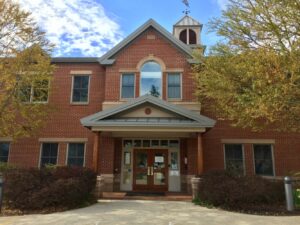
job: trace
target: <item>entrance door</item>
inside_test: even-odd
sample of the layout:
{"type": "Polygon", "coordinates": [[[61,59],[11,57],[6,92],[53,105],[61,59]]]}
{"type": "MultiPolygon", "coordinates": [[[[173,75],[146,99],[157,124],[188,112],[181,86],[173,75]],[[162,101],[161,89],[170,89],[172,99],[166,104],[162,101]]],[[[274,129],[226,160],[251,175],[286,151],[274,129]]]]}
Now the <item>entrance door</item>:
{"type": "Polygon", "coordinates": [[[138,191],[167,191],[168,189],[168,149],[157,149],[153,150],[147,149],[135,149],[134,152],[133,178],[133,190],[138,191]]]}

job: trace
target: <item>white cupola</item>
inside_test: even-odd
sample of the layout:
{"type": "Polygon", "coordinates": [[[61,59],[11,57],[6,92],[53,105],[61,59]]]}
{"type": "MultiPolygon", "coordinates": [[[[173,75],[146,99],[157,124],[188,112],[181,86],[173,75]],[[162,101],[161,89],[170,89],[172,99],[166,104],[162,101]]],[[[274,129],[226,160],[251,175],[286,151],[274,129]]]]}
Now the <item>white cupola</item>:
{"type": "Polygon", "coordinates": [[[199,22],[188,15],[186,15],[176,23],[173,27],[173,34],[176,38],[180,40],[186,44],[191,46],[192,47],[196,47],[201,46],[201,33],[203,25],[199,22]]]}

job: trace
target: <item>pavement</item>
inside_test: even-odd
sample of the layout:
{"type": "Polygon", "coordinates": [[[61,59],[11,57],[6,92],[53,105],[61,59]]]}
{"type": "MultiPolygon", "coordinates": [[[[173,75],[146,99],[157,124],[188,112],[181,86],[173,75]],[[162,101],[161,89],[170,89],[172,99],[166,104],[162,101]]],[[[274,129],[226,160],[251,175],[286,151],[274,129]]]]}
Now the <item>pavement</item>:
{"type": "Polygon", "coordinates": [[[0,225],[75,225],[146,225],[150,224],[157,225],[187,225],[191,224],[204,225],[279,225],[300,225],[300,216],[261,216],[236,213],[229,212],[216,209],[210,209],[194,205],[190,202],[174,201],[156,201],[134,200],[100,200],[97,204],[84,208],[57,213],[42,215],[38,214],[32,215],[5,217],[0,217],[0,225]]]}

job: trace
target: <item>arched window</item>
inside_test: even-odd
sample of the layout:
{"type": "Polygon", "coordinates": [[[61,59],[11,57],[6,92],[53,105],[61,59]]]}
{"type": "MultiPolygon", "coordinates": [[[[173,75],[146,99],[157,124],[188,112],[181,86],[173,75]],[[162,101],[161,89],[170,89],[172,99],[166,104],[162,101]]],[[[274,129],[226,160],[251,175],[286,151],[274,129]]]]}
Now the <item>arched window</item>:
{"type": "Polygon", "coordinates": [[[153,61],[148,61],[142,66],[141,71],[140,91],[140,96],[148,94],[152,95],[156,97],[161,97],[162,89],[162,72],[161,67],[157,62],[153,61]]]}
{"type": "Polygon", "coordinates": [[[191,29],[189,29],[189,44],[197,44],[197,39],[195,31],[191,29]]]}
{"type": "Polygon", "coordinates": [[[182,31],[181,30],[179,37],[180,40],[186,44],[187,44],[187,30],[186,29],[182,31]]]}

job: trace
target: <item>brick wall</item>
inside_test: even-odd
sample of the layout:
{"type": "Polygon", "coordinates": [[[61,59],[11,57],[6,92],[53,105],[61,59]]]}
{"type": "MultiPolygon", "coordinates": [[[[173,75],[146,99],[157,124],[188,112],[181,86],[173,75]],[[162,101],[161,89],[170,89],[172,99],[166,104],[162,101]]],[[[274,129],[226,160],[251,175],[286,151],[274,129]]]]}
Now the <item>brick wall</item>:
{"type": "MultiPolygon", "coordinates": [[[[37,140],[40,138],[87,138],[88,140],[86,147],[86,165],[91,166],[92,159],[93,139],[93,133],[80,124],[80,119],[91,114],[101,111],[104,98],[105,74],[105,70],[97,63],[78,64],[66,63],[56,64],[56,68],[51,86],[51,93],[49,97],[49,105],[53,110],[45,120],[46,120],[45,126],[35,135],[33,137],[20,140],[14,143],[12,143],[9,156],[9,162],[13,164],[25,166],[29,167],[34,166],[34,167],[38,166],[40,155],[40,151],[41,143],[37,140]],[[89,105],[70,105],[72,80],[71,70],[91,70],[90,80],[89,105]]],[[[64,165],[66,161],[66,155],[67,143],[59,143],[59,151],[58,162],[60,165],[64,165]]]]}

